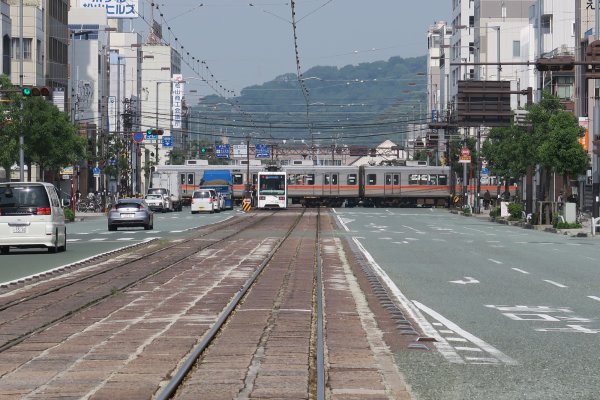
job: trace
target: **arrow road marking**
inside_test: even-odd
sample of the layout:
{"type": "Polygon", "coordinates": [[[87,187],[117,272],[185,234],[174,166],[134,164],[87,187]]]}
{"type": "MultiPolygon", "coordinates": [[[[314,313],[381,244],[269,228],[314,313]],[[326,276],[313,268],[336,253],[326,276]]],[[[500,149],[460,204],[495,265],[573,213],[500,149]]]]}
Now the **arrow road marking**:
{"type": "Polygon", "coordinates": [[[461,280],[449,281],[451,283],[464,284],[464,285],[472,283],[480,283],[479,281],[471,277],[465,277],[465,280],[461,280]]]}

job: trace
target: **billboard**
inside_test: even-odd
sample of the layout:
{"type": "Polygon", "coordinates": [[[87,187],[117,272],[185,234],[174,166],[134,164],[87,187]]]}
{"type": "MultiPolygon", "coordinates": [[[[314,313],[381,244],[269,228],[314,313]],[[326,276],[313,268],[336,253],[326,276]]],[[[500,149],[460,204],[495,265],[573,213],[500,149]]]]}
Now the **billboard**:
{"type": "Polygon", "coordinates": [[[123,19],[132,19],[138,17],[138,0],[81,0],[79,4],[80,8],[106,8],[106,13],[108,18],[123,19]]]}

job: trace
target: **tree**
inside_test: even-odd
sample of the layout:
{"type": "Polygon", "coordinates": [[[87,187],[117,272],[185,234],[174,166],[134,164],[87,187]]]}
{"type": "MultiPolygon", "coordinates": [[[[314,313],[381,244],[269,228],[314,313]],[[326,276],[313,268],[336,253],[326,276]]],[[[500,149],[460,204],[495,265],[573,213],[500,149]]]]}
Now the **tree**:
{"type": "Polygon", "coordinates": [[[538,151],[541,164],[552,172],[555,172],[563,176],[563,190],[567,194],[567,184],[570,177],[576,176],[584,173],[589,164],[589,156],[580,144],[578,140],[583,134],[583,128],[579,126],[576,117],[572,114],[566,111],[559,111],[551,116],[548,124],[549,130],[546,135],[546,139],[540,146],[538,151]]]}
{"type": "Polygon", "coordinates": [[[17,88],[13,86],[8,77],[4,75],[0,75],[0,86],[2,101],[0,104],[0,165],[6,172],[6,180],[10,179],[10,167],[19,161],[19,134],[18,129],[15,129],[15,124],[18,124],[19,118],[19,103],[17,100],[20,95],[17,88]]]}
{"type": "Polygon", "coordinates": [[[69,121],[67,114],[59,111],[56,107],[40,97],[23,98],[22,117],[21,121],[25,138],[25,154],[28,165],[35,163],[39,165],[43,173],[47,171],[57,173],[61,167],[72,165],[86,157],[86,140],[78,135],[76,126],[69,121]]]}

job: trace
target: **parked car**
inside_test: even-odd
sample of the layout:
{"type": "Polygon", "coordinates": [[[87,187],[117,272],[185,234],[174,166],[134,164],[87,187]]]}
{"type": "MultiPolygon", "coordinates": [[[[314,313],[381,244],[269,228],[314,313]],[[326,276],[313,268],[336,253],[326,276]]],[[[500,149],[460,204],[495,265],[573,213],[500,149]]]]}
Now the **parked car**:
{"type": "Polygon", "coordinates": [[[200,189],[194,191],[192,195],[191,204],[191,213],[195,214],[199,212],[205,212],[214,213],[218,208],[218,196],[215,190],[211,189],[200,189]]]}
{"type": "Polygon", "coordinates": [[[153,213],[152,211],[144,199],[134,198],[121,198],[113,205],[108,214],[108,231],[115,231],[119,227],[142,227],[146,230],[150,230],[153,229],[153,213]]]}
{"type": "Polygon", "coordinates": [[[167,211],[166,203],[162,195],[160,194],[147,194],[144,198],[149,207],[152,211],[158,211],[163,212],[163,213],[167,211]]]}
{"type": "Polygon", "coordinates": [[[67,234],[64,213],[57,191],[52,184],[43,182],[13,182],[9,183],[0,183],[0,254],[9,254],[10,247],[25,248],[46,248],[53,253],[66,250],[67,234]]]}

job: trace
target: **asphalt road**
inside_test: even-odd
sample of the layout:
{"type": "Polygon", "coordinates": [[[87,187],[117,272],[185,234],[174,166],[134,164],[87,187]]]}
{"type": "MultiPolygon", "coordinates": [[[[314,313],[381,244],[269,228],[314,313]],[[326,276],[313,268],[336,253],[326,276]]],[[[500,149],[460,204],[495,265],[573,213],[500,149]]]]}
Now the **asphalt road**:
{"type": "Polygon", "coordinates": [[[233,216],[238,211],[228,211],[212,214],[200,214],[192,215],[188,207],[181,212],[164,213],[155,213],[154,229],[146,231],[142,228],[120,228],[114,232],[109,232],[107,228],[107,217],[103,215],[93,215],[81,214],[82,220],[67,224],[67,252],[51,254],[44,249],[11,249],[9,254],[0,256],[0,284],[4,284],[38,274],[94,256],[155,238],[162,239],[173,239],[185,234],[187,230],[224,220],[233,216]]]}
{"type": "Polygon", "coordinates": [[[502,225],[450,213],[446,210],[416,209],[336,209],[339,219],[356,246],[361,248],[375,269],[381,268],[382,279],[388,279],[398,299],[409,308],[427,335],[437,338],[436,351],[408,350],[397,355],[398,363],[418,400],[458,399],[600,399],[600,357],[597,350],[600,346],[600,242],[598,238],[578,238],[502,225]]]}

